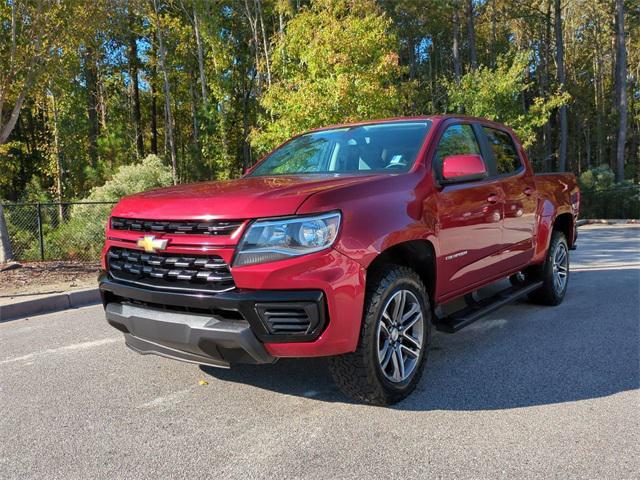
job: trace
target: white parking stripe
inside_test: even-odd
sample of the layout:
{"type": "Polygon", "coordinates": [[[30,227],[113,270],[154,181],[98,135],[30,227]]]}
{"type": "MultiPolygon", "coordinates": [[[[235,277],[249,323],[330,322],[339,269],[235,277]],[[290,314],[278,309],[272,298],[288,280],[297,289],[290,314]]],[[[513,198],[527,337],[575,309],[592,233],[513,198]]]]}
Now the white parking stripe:
{"type": "Polygon", "coordinates": [[[0,361],[0,365],[21,361],[25,361],[44,356],[70,352],[84,350],[121,341],[121,336],[116,337],[111,337],[99,340],[80,343],[65,346],[53,349],[48,349],[17,357],[10,358],[0,361]]]}

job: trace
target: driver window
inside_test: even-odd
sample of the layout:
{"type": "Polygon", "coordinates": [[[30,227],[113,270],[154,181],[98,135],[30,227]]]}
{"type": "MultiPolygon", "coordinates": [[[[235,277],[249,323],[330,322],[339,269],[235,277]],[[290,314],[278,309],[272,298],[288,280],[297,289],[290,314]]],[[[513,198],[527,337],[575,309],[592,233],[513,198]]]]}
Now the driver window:
{"type": "Polygon", "coordinates": [[[438,144],[435,157],[435,164],[440,174],[441,170],[442,160],[448,156],[470,154],[480,154],[480,149],[471,125],[467,124],[459,124],[448,127],[443,134],[438,144]]]}

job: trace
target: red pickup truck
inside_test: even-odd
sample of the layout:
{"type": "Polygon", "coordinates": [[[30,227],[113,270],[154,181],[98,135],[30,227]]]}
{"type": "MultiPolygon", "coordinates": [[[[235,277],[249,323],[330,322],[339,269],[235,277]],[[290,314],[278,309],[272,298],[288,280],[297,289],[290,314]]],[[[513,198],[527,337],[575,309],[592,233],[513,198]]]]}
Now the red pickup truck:
{"type": "Polygon", "coordinates": [[[100,286],[108,322],[125,334],[126,344],[135,351],[224,368],[239,362],[266,364],[283,357],[329,357],[329,367],[339,387],[352,398],[372,404],[390,404],[405,398],[415,387],[423,373],[433,329],[452,333],[499,307],[526,295],[532,300],[549,306],[561,303],[568,285],[569,251],[575,246],[580,194],[573,174],[535,175],[513,130],[488,120],[453,115],[383,120],[323,128],[296,136],[269,154],[240,179],[169,187],[123,198],[114,209],[107,226],[100,286]],[[508,277],[512,282],[492,296],[477,293],[480,288],[508,277]],[[465,306],[452,311],[451,300],[463,298],[465,306]]]}

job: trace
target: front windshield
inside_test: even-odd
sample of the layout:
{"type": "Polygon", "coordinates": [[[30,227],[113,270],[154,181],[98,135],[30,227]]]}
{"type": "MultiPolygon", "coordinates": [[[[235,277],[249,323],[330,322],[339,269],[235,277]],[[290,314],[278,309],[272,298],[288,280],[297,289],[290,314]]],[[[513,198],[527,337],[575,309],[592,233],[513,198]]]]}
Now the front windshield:
{"type": "Polygon", "coordinates": [[[402,121],[340,128],[308,133],[294,139],[275,151],[253,170],[248,176],[263,176],[297,174],[361,173],[385,172],[392,173],[408,171],[414,162],[431,124],[429,120],[423,121],[402,121]]]}

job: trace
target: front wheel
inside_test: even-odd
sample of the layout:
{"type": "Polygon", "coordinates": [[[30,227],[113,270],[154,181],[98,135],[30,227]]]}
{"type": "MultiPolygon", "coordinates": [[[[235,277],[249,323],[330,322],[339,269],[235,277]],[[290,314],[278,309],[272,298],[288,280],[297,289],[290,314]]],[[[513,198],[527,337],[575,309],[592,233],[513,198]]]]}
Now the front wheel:
{"type": "Polygon", "coordinates": [[[546,260],[544,264],[538,268],[536,277],[543,281],[543,285],[537,290],[530,294],[530,299],[540,304],[556,306],[562,303],[566,293],[569,277],[569,251],[567,242],[563,233],[559,231],[553,231],[546,260]]]}
{"type": "Polygon", "coordinates": [[[359,344],[355,352],[331,358],[329,364],[335,382],[344,393],[357,400],[376,405],[389,405],[404,399],[414,390],[422,375],[431,337],[431,316],[428,297],[425,287],[417,273],[405,266],[387,266],[372,275],[368,286],[359,344]]]}

